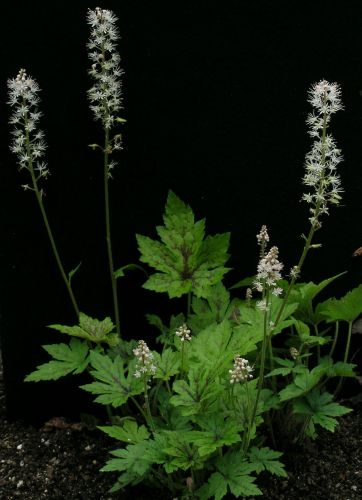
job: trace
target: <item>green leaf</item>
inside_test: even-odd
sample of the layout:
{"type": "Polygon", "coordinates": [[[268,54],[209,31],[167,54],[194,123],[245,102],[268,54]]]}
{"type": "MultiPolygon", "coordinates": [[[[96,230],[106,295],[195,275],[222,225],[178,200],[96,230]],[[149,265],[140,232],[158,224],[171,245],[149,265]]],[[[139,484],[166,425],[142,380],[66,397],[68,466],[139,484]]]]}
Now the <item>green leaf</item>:
{"type": "Polygon", "coordinates": [[[240,427],[234,422],[229,420],[225,420],[223,416],[219,413],[215,413],[207,416],[202,415],[195,418],[196,422],[204,431],[194,431],[188,434],[190,441],[197,446],[200,456],[204,456],[212,453],[224,445],[229,446],[241,440],[239,433],[240,427]]]}
{"type": "Polygon", "coordinates": [[[282,453],[274,451],[267,447],[260,448],[252,447],[249,453],[249,459],[251,463],[255,468],[255,472],[259,473],[265,470],[277,476],[283,477],[287,477],[287,473],[284,469],[284,464],[283,464],[277,460],[282,454],[282,453]]]}
{"type": "Polygon", "coordinates": [[[71,270],[68,274],[68,281],[70,285],[71,281],[72,278],[76,273],[79,269],[82,263],[83,262],[80,262],[75,269],[71,270]]]}
{"type": "Polygon", "coordinates": [[[289,302],[294,302],[298,303],[298,307],[297,311],[295,315],[297,319],[301,320],[306,323],[314,323],[313,311],[312,300],[327,286],[335,280],[345,274],[344,272],[324,280],[318,284],[312,282],[306,283],[299,283],[295,284],[290,294],[289,302]]]}
{"type": "Polygon", "coordinates": [[[101,343],[106,343],[112,346],[119,343],[119,338],[117,334],[113,332],[115,327],[109,317],[107,317],[102,321],[90,317],[80,312],[79,319],[79,325],[74,326],[70,326],[54,324],[48,326],[51,328],[71,336],[82,338],[98,344],[101,343]]]}
{"type": "Polygon", "coordinates": [[[213,496],[215,500],[219,500],[227,494],[229,488],[231,493],[236,497],[243,496],[262,495],[261,491],[254,483],[256,478],[250,475],[254,469],[253,465],[247,463],[238,452],[229,452],[217,461],[216,464],[218,471],[213,473],[209,478],[207,483],[196,492],[197,496],[202,500],[207,499],[213,496]]]}
{"type": "Polygon", "coordinates": [[[144,425],[139,426],[135,421],[127,418],[121,426],[96,426],[108,435],[120,441],[134,444],[139,443],[148,439],[150,435],[147,429],[144,425]]]}
{"type": "Polygon", "coordinates": [[[117,279],[125,276],[125,271],[132,270],[139,270],[143,272],[148,276],[148,274],[145,269],[141,266],[140,265],[131,263],[132,264],[130,264],[123,266],[117,270],[113,272],[114,278],[116,278],[117,279]]]}
{"type": "Polygon", "coordinates": [[[221,385],[217,384],[206,370],[201,368],[191,368],[189,374],[189,384],[184,380],[178,380],[173,383],[173,391],[178,394],[170,398],[170,403],[175,406],[180,406],[181,414],[184,416],[189,416],[204,412],[205,413],[211,411],[213,404],[223,389],[221,385]]]}
{"type": "Polygon", "coordinates": [[[67,375],[71,373],[76,374],[82,373],[86,368],[89,362],[88,353],[88,347],[86,343],[76,339],[71,339],[69,345],[61,343],[61,344],[46,345],[41,346],[55,359],[37,367],[36,371],[32,372],[23,379],[27,382],[31,381],[35,382],[45,380],[56,380],[63,376],[67,375]]]}
{"type": "Polygon", "coordinates": [[[163,351],[161,355],[155,351],[154,356],[154,363],[157,368],[154,378],[159,379],[166,381],[168,380],[179,371],[180,359],[179,353],[176,352],[169,348],[168,348],[163,351]]]}
{"type": "Polygon", "coordinates": [[[146,457],[147,445],[147,441],[143,441],[135,444],[129,445],[125,448],[115,450],[110,452],[111,454],[117,458],[110,459],[104,467],[99,470],[101,471],[125,471],[134,476],[142,476],[147,472],[150,467],[151,463],[146,457]]]}
{"type": "Polygon", "coordinates": [[[354,370],[357,366],[356,364],[339,361],[335,363],[327,373],[329,377],[352,377],[354,378],[358,376],[354,370]]]}
{"type": "Polygon", "coordinates": [[[206,299],[194,297],[192,301],[192,306],[193,314],[190,315],[188,319],[188,324],[191,328],[193,332],[198,332],[214,323],[220,323],[231,316],[236,299],[230,303],[230,294],[221,282],[207,289],[206,294],[206,299]]]}
{"type": "Polygon", "coordinates": [[[193,431],[186,432],[180,431],[163,431],[163,435],[167,437],[167,445],[163,450],[163,452],[172,457],[166,470],[166,472],[172,472],[178,469],[186,470],[191,468],[196,469],[200,469],[204,466],[203,460],[199,455],[197,448],[191,443],[190,445],[190,437],[193,433],[193,431]]]}
{"type": "Polygon", "coordinates": [[[294,413],[308,416],[310,420],[307,429],[307,435],[313,439],[317,438],[317,434],[315,430],[315,425],[319,425],[332,433],[339,422],[333,417],[339,417],[352,411],[352,410],[332,401],[334,396],[326,392],[321,393],[316,389],[307,394],[304,399],[293,401],[293,407],[294,413]]]}
{"type": "Polygon", "coordinates": [[[146,289],[162,292],[167,292],[170,298],[178,297],[190,292],[199,297],[205,296],[209,287],[219,282],[228,270],[224,265],[229,256],[227,252],[229,241],[229,234],[218,235],[204,239],[205,231],[205,219],[195,222],[193,213],[190,207],[180,200],[171,190],[167,199],[164,218],[164,226],[158,226],[156,229],[161,241],[156,241],[141,235],[136,236],[141,255],[140,260],[148,264],[159,272],[149,277],[144,285],[146,289]]]}
{"type": "Polygon", "coordinates": [[[305,367],[302,372],[297,374],[294,379],[292,383],[288,385],[282,390],[279,393],[280,400],[283,401],[299,397],[307,393],[316,386],[324,374],[326,374],[330,366],[324,365],[319,365],[310,371],[305,367]]]}
{"type": "Polygon", "coordinates": [[[118,355],[113,361],[110,357],[92,351],[90,354],[91,364],[94,369],[90,373],[97,381],[81,386],[81,388],[93,394],[99,395],[95,400],[95,402],[116,407],[118,407],[125,403],[129,397],[134,396],[143,392],[143,384],[141,380],[134,377],[133,368],[130,364],[128,376],[125,378],[124,368],[122,359],[118,355]]]}
{"type": "Polygon", "coordinates": [[[327,322],[342,320],[349,322],[355,321],[362,312],[362,284],[348,293],[340,299],[330,299],[320,305],[319,312],[323,315],[327,322]]]}
{"type": "Polygon", "coordinates": [[[215,374],[222,374],[228,368],[236,353],[238,353],[244,342],[241,338],[235,339],[232,343],[232,331],[230,322],[226,320],[219,324],[214,324],[203,330],[195,337],[194,336],[188,346],[188,355],[192,362],[205,367],[212,367],[215,374]]]}

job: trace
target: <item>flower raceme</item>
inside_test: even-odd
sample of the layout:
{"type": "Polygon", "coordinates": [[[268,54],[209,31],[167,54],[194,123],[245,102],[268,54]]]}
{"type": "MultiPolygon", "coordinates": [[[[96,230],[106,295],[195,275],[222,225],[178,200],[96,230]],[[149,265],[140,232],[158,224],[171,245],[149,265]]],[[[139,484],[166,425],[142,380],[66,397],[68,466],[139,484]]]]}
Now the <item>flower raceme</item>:
{"type": "Polygon", "coordinates": [[[328,205],[332,204],[338,205],[341,199],[340,193],[342,192],[340,177],[336,171],[337,165],[342,161],[341,150],[339,150],[333,137],[327,133],[332,114],[344,108],[341,102],[341,92],[339,86],[335,83],[331,83],[323,80],[313,85],[309,93],[309,102],[313,107],[315,111],[308,116],[307,121],[309,128],[309,134],[314,140],[311,151],[306,155],[305,168],[305,174],[303,178],[303,184],[308,187],[309,191],[303,195],[302,199],[310,204],[310,210],[311,216],[309,220],[316,229],[321,227],[320,216],[324,214],[328,214],[328,205]]]}
{"type": "Polygon", "coordinates": [[[153,355],[146,344],[143,340],[139,340],[137,348],[133,349],[133,353],[136,357],[137,361],[136,367],[134,375],[136,378],[140,378],[145,375],[153,375],[156,371],[156,367],[153,363],[153,355]]]}
{"type": "MultiPolygon", "coordinates": [[[[40,89],[38,83],[26,73],[25,69],[21,69],[15,79],[9,79],[7,83],[9,95],[9,99],[8,104],[14,109],[10,119],[10,124],[14,126],[12,133],[13,139],[10,147],[11,151],[17,155],[18,161],[19,169],[26,169],[34,176],[33,183],[35,183],[41,178],[45,178],[49,175],[49,171],[45,162],[41,161],[44,155],[46,148],[43,131],[37,129],[39,120],[42,115],[38,107],[40,100],[39,95],[40,89]]],[[[27,184],[22,186],[25,189],[34,189],[27,184]]]]}
{"type": "MultiPolygon", "coordinates": [[[[91,103],[91,109],[96,120],[100,120],[106,129],[110,129],[116,121],[118,112],[122,109],[121,90],[121,76],[123,72],[119,66],[120,58],[119,54],[115,52],[116,47],[116,43],[119,38],[118,28],[116,27],[117,18],[112,11],[97,7],[95,10],[88,9],[87,21],[91,28],[91,34],[87,46],[89,50],[89,58],[92,63],[89,73],[94,81],[94,85],[88,92],[88,96],[91,103]]],[[[113,149],[120,149],[121,145],[118,142],[113,145],[113,149]]]]}
{"type": "Polygon", "coordinates": [[[279,262],[278,258],[279,252],[277,247],[273,246],[268,252],[265,256],[260,259],[257,269],[257,276],[254,282],[254,287],[257,291],[262,292],[267,289],[271,290],[274,295],[278,296],[282,293],[282,289],[277,286],[277,281],[282,278],[281,274],[281,270],[284,268],[283,264],[279,262]]]}
{"type": "Polygon", "coordinates": [[[240,382],[244,382],[248,380],[253,378],[252,373],[253,369],[250,365],[248,360],[237,355],[234,359],[234,366],[232,370],[229,370],[230,376],[230,383],[233,384],[240,382]]]}
{"type": "Polygon", "coordinates": [[[188,328],[186,324],[183,324],[177,329],[175,333],[177,337],[179,337],[181,342],[190,341],[192,337],[191,337],[190,333],[192,332],[188,328]]]}

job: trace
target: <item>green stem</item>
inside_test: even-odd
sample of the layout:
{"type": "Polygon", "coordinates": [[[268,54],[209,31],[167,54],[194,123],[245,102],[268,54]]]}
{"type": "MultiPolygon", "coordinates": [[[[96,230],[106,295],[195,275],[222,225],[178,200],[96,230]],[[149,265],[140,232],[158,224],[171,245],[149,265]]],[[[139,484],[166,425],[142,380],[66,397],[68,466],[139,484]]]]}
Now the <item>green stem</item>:
{"type": "Polygon", "coordinates": [[[146,414],[141,406],[138,402],[134,397],[131,397],[132,402],[133,402],[140,412],[144,419],[147,425],[148,425],[148,419],[146,414]]]}
{"type": "MultiPolygon", "coordinates": [[[[350,346],[351,342],[352,330],[353,321],[348,321],[348,333],[346,346],[344,356],[343,363],[347,363],[349,355],[350,346]]],[[[335,398],[339,393],[342,387],[344,381],[344,377],[341,377],[334,393],[335,398]]]]}
{"type": "MultiPolygon", "coordinates": [[[[78,320],[79,316],[79,309],[74,295],[71,286],[70,281],[66,275],[57,248],[50,226],[44,206],[42,199],[42,195],[38,187],[37,180],[35,176],[33,162],[32,154],[30,145],[30,141],[29,132],[25,126],[26,134],[26,143],[27,153],[29,157],[28,165],[28,169],[31,176],[33,189],[35,193],[41,212],[46,229],[57,264],[57,265],[67,289],[69,295],[75,312],[78,320]]],[[[25,116],[25,125],[27,125],[28,120],[25,116]]]]}
{"type": "Polygon", "coordinates": [[[268,316],[269,296],[269,292],[267,289],[266,293],[265,298],[264,325],[263,337],[261,355],[260,369],[258,381],[257,395],[256,398],[252,415],[251,424],[252,426],[256,416],[259,399],[264,380],[265,361],[266,355],[267,342],[268,330],[268,316]]]}
{"type": "Polygon", "coordinates": [[[333,342],[330,351],[329,355],[332,359],[336,345],[339,333],[339,321],[336,321],[335,330],[335,332],[333,342]]]}
{"type": "Polygon", "coordinates": [[[148,423],[153,433],[155,432],[155,428],[152,416],[150,409],[148,394],[147,381],[147,379],[145,375],[143,382],[144,380],[144,394],[146,411],[148,423]]]}
{"type": "Polygon", "coordinates": [[[120,338],[120,323],[116,279],[114,275],[114,269],[111,236],[110,218],[109,195],[109,157],[110,151],[109,128],[104,129],[105,134],[104,147],[104,189],[105,211],[106,235],[109,269],[111,281],[114,311],[117,333],[120,338]]]}

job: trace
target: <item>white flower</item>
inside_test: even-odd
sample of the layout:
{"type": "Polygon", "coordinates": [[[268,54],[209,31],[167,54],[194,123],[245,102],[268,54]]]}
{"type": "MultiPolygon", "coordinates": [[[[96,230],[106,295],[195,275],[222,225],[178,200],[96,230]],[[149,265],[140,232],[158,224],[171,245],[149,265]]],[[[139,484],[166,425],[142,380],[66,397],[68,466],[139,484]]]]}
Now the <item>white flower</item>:
{"type": "Polygon", "coordinates": [[[231,376],[230,379],[230,383],[232,384],[240,382],[244,382],[248,380],[253,378],[252,373],[253,369],[250,365],[248,360],[240,357],[238,354],[234,359],[234,366],[232,370],[228,370],[231,376]]]}
{"type": "Polygon", "coordinates": [[[260,259],[257,269],[257,275],[256,279],[253,284],[253,285],[256,290],[261,292],[266,289],[271,289],[271,291],[275,290],[274,294],[278,295],[283,291],[277,287],[277,281],[281,279],[281,271],[284,267],[282,263],[279,262],[278,257],[279,252],[277,247],[273,246],[265,256],[260,259]]]}
{"type": "Polygon", "coordinates": [[[40,176],[46,178],[49,173],[45,163],[40,161],[46,150],[46,144],[44,141],[44,134],[41,130],[37,130],[37,126],[42,113],[38,110],[38,105],[40,101],[38,94],[40,90],[39,86],[35,80],[28,75],[24,69],[20,69],[19,73],[15,79],[9,79],[7,83],[9,95],[8,104],[14,109],[9,121],[14,127],[12,134],[13,138],[10,147],[11,151],[17,155],[18,161],[19,169],[25,168],[30,171],[35,171],[38,175],[35,180],[39,180],[40,176]]]}
{"type": "Polygon", "coordinates": [[[133,349],[133,353],[137,359],[136,370],[135,368],[134,377],[139,378],[143,375],[152,375],[156,373],[157,367],[153,363],[153,355],[146,344],[143,340],[139,340],[137,348],[133,349]]]}
{"type": "Polygon", "coordinates": [[[120,78],[123,72],[119,67],[120,57],[115,51],[119,35],[116,25],[117,18],[112,11],[97,7],[94,11],[89,8],[87,17],[88,23],[91,27],[91,33],[89,41],[87,45],[89,52],[88,56],[92,63],[89,73],[92,77],[94,81],[94,85],[88,92],[88,97],[91,103],[90,107],[94,114],[96,120],[101,120],[105,128],[110,129],[114,125],[118,112],[122,109],[121,90],[121,82],[120,78]]]}
{"type": "Polygon", "coordinates": [[[257,237],[258,244],[261,245],[269,242],[269,237],[267,229],[268,228],[264,225],[263,225],[257,237]]]}
{"type": "Polygon", "coordinates": [[[190,341],[191,339],[191,334],[190,336],[191,331],[188,328],[186,324],[183,324],[176,330],[175,334],[179,337],[181,342],[190,341]]]}
{"type": "Polygon", "coordinates": [[[308,100],[315,109],[314,113],[310,114],[306,121],[310,129],[308,134],[315,139],[311,150],[306,156],[305,167],[305,174],[303,178],[303,183],[309,188],[307,193],[302,196],[302,200],[307,202],[310,206],[310,222],[317,228],[321,226],[320,217],[323,214],[328,214],[328,205],[332,204],[339,205],[342,191],[340,178],[336,170],[337,166],[343,160],[341,152],[332,136],[326,133],[329,125],[332,114],[343,109],[340,97],[341,94],[339,86],[335,83],[331,84],[324,80],[312,85],[308,100]]]}

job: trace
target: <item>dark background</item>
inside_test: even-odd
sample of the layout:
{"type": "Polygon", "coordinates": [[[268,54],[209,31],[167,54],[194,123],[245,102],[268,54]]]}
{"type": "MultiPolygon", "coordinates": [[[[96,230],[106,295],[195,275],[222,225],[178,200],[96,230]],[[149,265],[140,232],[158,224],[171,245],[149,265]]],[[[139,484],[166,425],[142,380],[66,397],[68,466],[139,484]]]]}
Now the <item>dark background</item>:
{"type": "MultiPolygon", "coordinates": [[[[308,231],[308,207],[301,201],[304,157],[311,145],[305,123],[308,111],[307,91],[314,82],[324,79],[340,83],[346,110],[335,115],[331,130],[346,158],[340,168],[344,191],[343,206],[332,210],[315,239],[324,246],[311,253],[303,271],[303,279],[318,281],[348,269],[349,273],[329,289],[339,297],[362,282],[362,258],[351,258],[353,251],[362,244],[361,220],[362,114],[362,6],[360,2],[288,1],[173,1],[122,0],[105,2],[101,7],[113,10],[119,19],[124,101],[124,147],[111,186],[113,248],[116,268],[138,260],[135,232],[155,236],[154,226],[160,222],[169,188],[193,207],[197,218],[206,217],[208,233],[231,231],[231,271],[226,281],[228,286],[255,272],[258,258],[255,235],[265,223],[287,269],[297,262],[302,248],[301,233],[308,231]]],[[[53,323],[74,323],[70,302],[55,264],[34,195],[19,186],[28,181],[26,174],[17,172],[15,158],[8,152],[9,134],[6,83],[22,66],[38,81],[42,89],[43,126],[49,147],[47,157],[52,176],[44,183],[46,208],[67,271],[83,263],[73,283],[82,311],[99,318],[112,314],[104,231],[101,155],[86,146],[102,139],[101,131],[87,107],[86,92],[91,83],[88,77],[86,10],[97,6],[83,0],[75,2],[14,2],[2,5],[1,45],[0,202],[1,332],[9,417],[39,420],[54,415],[75,415],[91,398],[75,387],[73,378],[55,383],[23,384],[23,377],[48,358],[39,345],[68,340],[44,326],[53,323]]],[[[144,313],[159,313],[167,322],[170,312],[185,307],[182,300],[170,303],[166,297],[142,290],[144,275],[133,272],[119,282],[123,336],[149,340],[156,333],[148,328],[144,313]]],[[[354,350],[361,337],[354,338],[354,350]]]]}

